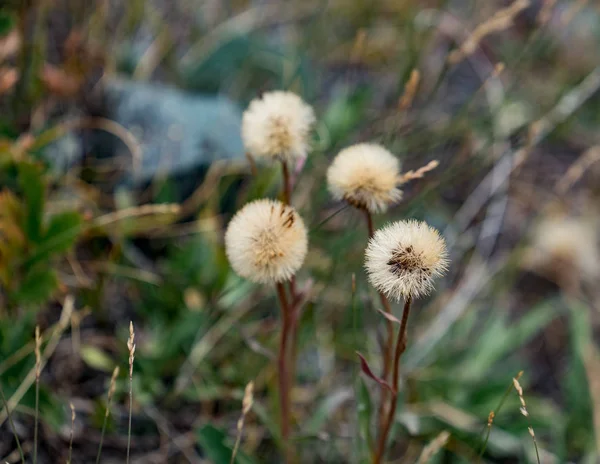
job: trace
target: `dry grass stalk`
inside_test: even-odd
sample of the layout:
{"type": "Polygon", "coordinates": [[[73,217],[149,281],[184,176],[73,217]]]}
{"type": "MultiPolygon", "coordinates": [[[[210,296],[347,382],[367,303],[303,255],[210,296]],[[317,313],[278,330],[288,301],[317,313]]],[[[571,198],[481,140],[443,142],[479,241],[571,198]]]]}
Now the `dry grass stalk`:
{"type": "Polygon", "coordinates": [[[407,110],[411,106],[417,91],[420,80],[420,72],[414,68],[411,72],[409,79],[405,85],[404,92],[400,99],[398,103],[398,110],[402,112],[407,110]]]}
{"type": "MultiPolygon", "coordinates": [[[[61,335],[69,326],[74,307],[74,298],[69,294],[65,299],[59,321],[50,340],[42,354],[40,369],[43,369],[48,359],[56,349],[60,340],[61,335]]],[[[9,400],[8,405],[9,409],[14,409],[24,395],[35,381],[36,370],[35,365],[29,372],[21,384],[9,400]]],[[[3,411],[0,415],[0,426],[7,418],[7,414],[3,411]]]]}
{"type": "Polygon", "coordinates": [[[0,63],[14,55],[18,52],[21,46],[21,38],[17,29],[13,29],[10,33],[0,39],[0,63]]]}
{"type": "Polygon", "coordinates": [[[116,381],[120,370],[118,366],[116,366],[113,371],[108,392],[107,404],[102,429],[99,446],[96,459],[96,464],[100,463],[100,458],[102,450],[104,435],[105,437],[106,428],[111,407],[112,400],[116,387],[116,381]]]}
{"type": "Polygon", "coordinates": [[[245,418],[252,406],[253,402],[253,394],[254,384],[251,380],[245,387],[244,395],[242,403],[242,413],[237,423],[237,435],[235,445],[233,450],[231,459],[230,464],[234,463],[241,441],[245,418]]]}
{"type": "Polygon", "coordinates": [[[129,351],[129,415],[128,430],[127,449],[127,453],[126,462],[129,463],[130,455],[131,436],[132,420],[133,392],[132,393],[133,385],[133,367],[135,351],[136,346],[134,342],[135,340],[135,336],[134,329],[132,321],[130,321],[129,330],[129,337],[127,342],[127,346],[129,351]]]}
{"type": "Polygon", "coordinates": [[[9,92],[15,85],[19,79],[19,72],[15,67],[4,66],[0,68],[0,95],[9,92]]]}
{"type": "Polygon", "coordinates": [[[557,194],[564,195],[572,185],[580,179],[592,165],[600,160],[600,146],[597,145],[592,147],[587,150],[569,167],[567,171],[555,185],[555,190],[557,194]]]}
{"type": "Polygon", "coordinates": [[[552,14],[552,10],[553,10],[557,0],[544,0],[544,1],[537,18],[537,21],[540,26],[545,25],[550,19],[552,14]]]}
{"type": "Polygon", "coordinates": [[[534,445],[536,453],[537,463],[540,464],[540,459],[538,447],[534,431],[532,427],[530,422],[529,413],[527,409],[523,394],[523,390],[518,380],[518,378],[522,375],[523,371],[521,371],[517,377],[513,378],[513,385],[518,395],[521,404],[520,409],[521,414],[526,417],[530,424],[528,428],[529,434],[531,435],[534,445]]]}
{"type": "Polygon", "coordinates": [[[513,21],[517,14],[529,6],[530,4],[529,0],[515,0],[512,4],[505,8],[497,11],[493,16],[484,22],[478,25],[470,35],[457,50],[453,50],[448,57],[449,64],[456,64],[468,56],[474,53],[481,41],[487,36],[493,33],[500,32],[505,30],[512,26],[513,21]]]}
{"type": "Polygon", "coordinates": [[[409,181],[416,179],[423,178],[426,173],[431,171],[439,166],[439,161],[433,160],[426,165],[416,170],[417,171],[411,170],[400,175],[398,181],[401,185],[409,181]]]}
{"type": "Polygon", "coordinates": [[[438,434],[434,440],[424,447],[418,460],[416,464],[424,464],[428,463],[433,456],[437,453],[445,446],[449,439],[451,435],[448,431],[443,431],[438,434]]]}
{"type": "Polygon", "coordinates": [[[16,442],[18,450],[22,464],[25,464],[24,454],[22,449],[18,435],[15,428],[11,413],[9,409],[9,405],[6,399],[2,386],[0,384],[0,397],[5,407],[6,412],[6,416],[8,417],[10,427],[16,442]]]}
{"type": "Polygon", "coordinates": [[[74,433],[74,427],[76,415],[75,410],[73,403],[70,403],[71,415],[71,425],[70,434],[69,447],[67,464],[71,464],[72,462],[72,452],[74,433]]]}
{"type": "Polygon", "coordinates": [[[38,427],[39,417],[39,386],[42,367],[41,356],[41,344],[42,342],[39,325],[36,325],[35,332],[35,346],[34,350],[36,362],[35,363],[35,408],[34,431],[34,445],[33,463],[36,464],[37,462],[38,427]]]}

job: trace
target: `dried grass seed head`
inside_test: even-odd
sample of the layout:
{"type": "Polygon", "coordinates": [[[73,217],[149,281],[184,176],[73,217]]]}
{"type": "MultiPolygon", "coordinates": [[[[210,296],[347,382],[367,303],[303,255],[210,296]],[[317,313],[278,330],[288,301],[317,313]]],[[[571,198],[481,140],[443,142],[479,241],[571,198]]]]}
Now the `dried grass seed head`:
{"type": "Polygon", "coordinates": [[[293,161],[306,157],[309,149],[309,141],[310,131],[315,121],[315,116],[312,107],[307,104],[297,95],[291,92],[281,91],[266,92],[262,97],[253,100],[243,115],[242,122],[242,138],[246,149],[253,158],[260,160],[275,161],[273,160],[293,161]]]}
{"type": "Polygon", "coordinates": [[[446,271],[448,262],[445,242],[437,230],[423,222],[412,220],[394,222],[377,231],[371,239],[366,250],[365,265],[369,280],[373,286],[391,298],[398,300],[408,297],[418,298],[432,292],[434,278],[440,276],[446,271]]]}
{"type": "Polygon", "coordinates": [[[385,212],[389,206],[402,198],[402,192],[397,186],[400,173],[400,161],[386,149],[380,145],[363,143],[351,146],[342,150],[334,159],[327,172],[328,189],[336,200],[343,200],[358,208],[365,209],[372,213],[385,212]]]}
{"type": "Polygon", "coordinates": [[[308,242],[307,231],[301,218],[294,208],[277,201],[266,199],[251,202],[245,206],[233,217],[228,226],[225,236],[226,253],[234,271],[241,276],[256,283],[273,283],[289,280],[299,269],[303,263],[307,252],[308,242]]]}

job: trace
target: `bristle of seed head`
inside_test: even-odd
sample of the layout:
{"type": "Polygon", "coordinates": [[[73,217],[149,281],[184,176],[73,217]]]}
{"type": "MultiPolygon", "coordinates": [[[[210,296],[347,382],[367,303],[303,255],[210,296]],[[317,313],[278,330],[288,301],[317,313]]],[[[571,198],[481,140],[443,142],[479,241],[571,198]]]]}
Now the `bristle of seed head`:
{"type": "Polygon", "coordinates": [[[433,282],[435,278],[442,275],[447,268],[448,262],[445,242],[437,230],[422,222],[409,220],[392,223],[377,231],[369,242],[365,255],[365,266],[369,280],[373,286],[391,298],[398,300],[407,297],[417,298],[428,294],[433,288],[433,282]]]}
{"type": "Polygon", "coordinates": [[[366,210],[372,213],[378,213],[385,212],[389,206],[399,201],[402,197],[402,191],[397,187],[400,170],[400,161],[381,145],[362,143],[344,149],[335,157],[327,172],[328,189],[334,198],[339,201],[344,201],[357,208],[366,210]]]}

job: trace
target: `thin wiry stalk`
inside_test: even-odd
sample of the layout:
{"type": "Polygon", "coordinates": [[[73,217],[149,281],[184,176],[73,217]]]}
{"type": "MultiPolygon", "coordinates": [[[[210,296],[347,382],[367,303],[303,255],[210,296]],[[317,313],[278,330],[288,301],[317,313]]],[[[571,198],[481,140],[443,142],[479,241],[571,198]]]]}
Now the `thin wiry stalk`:
{"type": "Polygon", "coordinates": [[[11,429],[16,441],[18,449],[22,464],[25,464],[25,460],[23,452],[14,424],[11,414],[9,410],[9,406],[2,387],[0,383],[0,395],[4,405],[5,405],[7,417],[8,418],[11,429]]]}
{"type": "Polygon", "coordinates": [[[347,203],[341,207],[333,213],[318,223],[308,231],[310,235],[316,231],[330,220],[334,218],[337,215],[349,207],[351,206],[347,203]]]}
{"type": "Polygon", "coordinates": [[[254,382],[250,381],[247,385],[245,389],[242,404],[242,413],[238,421],[237,426],[237,435],[230,462],[230,464],[234,464],[235,462],[238,450],[241,443],[242,436],[245,418],[252,406],[253,402],[253,396],[254,382]]]}
{"type": "Polygon", "coordinates": [[[39,389],[41,370],[41,341],[40,330],[39,326],[36,326],[35,331],[35,349],[36,369],[35,392],[35,412],[34,427],[33,464],[37,464],[38,433],[39,409],[39,389]]]}
{"type": "Polygon", "coordinates": [[[374,464],[380,464],[384,456],[387,439],[392,423],[394,419],[397,405],[397,399],[399,387],[399,361],[406,348],[407,330],[407,324],[412,300],[411,296],[407,296],[405,302],[400,327],[398,333],[395,350],[393,368],[393,383],[391,401],[386,420],[380,434],[376,453],[374,457],[374,464]]]}
{"type": "Polygon", "coordinates": [[[113,372],[108,393],[107,405],[104,418],[103,423],[99,445],[96,460],[96,464],[99,464],[102,450],[103,442],[106,430],[108,419],[110,414],[110,410],[112,399],[116,386],[116,380],[118,376],[120,370],[118,366],[113,370],[113,372]]]}
{"type": "Polygon", "coordinates": [[[74,405],[70,402],[71,416],[71,422],[70,439],[69,444],[68,457],[67,464],[71,464],[72,462],[72,452],[74,433],[74,425],[76,416],[75,411],[74,405]]]}
{"type": "Polygon", "coordinates": [[[540,464],[540,459],[538,446],[534,431],[524,397],[522,388],[518,380],[518,378],[522,375],[523,371],[521,371],[517,377],[513,378],[513,385],[518,395],[521,404],[520,411],[523,416],[527,419],[529,425],[528,430],[533,442],[536,454],[537,463],[540,464]]]}
{"type": "MultiPolygon", "coordinates": [[[[490,413],[494,413],[494,417],[499,413],[510,393],[514,387],[512,382],[512,380],[510,384],[507,388],[501,399],[498,404],[498,406],[490,413]]],[[[483,439],[482,447],[480,451],[479,455],[480,461],[483,456],[488,444],[489,437],[491,433],[491,429],[493,422],[488,419],[487,431],[484,441],[483,439]]],[[[522,374],[520,371],[515,378],[518,380],[522,374]]],[[[482,430],[482,434],[484,433],[482,430]]]]}
{"type": "Polygon", "coordinates": [[[126,463],[128,464],[130,461],[131,431],[132,427],[132,418],[133,396],[133,366],[135,350],[135,343],[134,345],[135,336],[133,324],[130,320],[129,333],[130,333],[129,338],[127,342],[127,346],[129,351],[129,410],[128,431],[127,446],[126,463]]]}

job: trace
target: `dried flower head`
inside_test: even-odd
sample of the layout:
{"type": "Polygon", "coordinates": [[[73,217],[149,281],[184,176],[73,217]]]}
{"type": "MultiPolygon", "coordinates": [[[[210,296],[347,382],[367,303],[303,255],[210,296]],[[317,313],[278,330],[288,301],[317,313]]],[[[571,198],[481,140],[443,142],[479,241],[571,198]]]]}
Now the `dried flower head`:
{"type": "Polygon", "coordinates": [[[245,146],[250,155],[256,159],[292,161],[306,157],[309,147],[309,136],[310,130],[315,121],[313,109],[294,93],[281,91],[266,92],[261,98],[253,100],[243,115],[242,124],[242,138],[245,146]]]}
{"type": "Polygon", "coordinates": [[[389,205],[400,200],[402,196],[401,190],[397,188],[400,168],[399,160],[383,147],[376,144],[358,144],[344,149],[336,156],[328,170],[327,174],[328,186],[331,193],[336,200],[343,200],[358,208],[365,209],[373,213],[386,211],[389,205]]]}
{"type": "Polygon", "coordinates": [[[261,199],[248,204],[241,209],[233,218],[229,224],[225,236],[225,243],[227,256],[235,272],[241,276],[256,283],[271,283],[289,280],[298,270],[301,266],[307,253],[308,242],[306,229],[302,220],[294,208],[275,200],[261,199]]]}
{"type": "Polygon", "coordinates": [[[445,242],[437,230],[422,222],[413,220],[395,222],[377,231],[369,242],[366,252],[366,258],[365,265],[370,283],[389,297],[399,300],[403,297],[412,297],[416,298],[428,294],[433,288],[433,279],[443,274],[447,267],[448,262],[445,242]]]}
{"type": "Polygon", "coordinates": [[[524,263],[527,267],[543,275],[565,283],[574,279],[579,280],[595,281],[600,275],[600,250],[597,243],[597,228],[594,222],[586,219],[557,215],[544,218],[534,229],[532,245],[525,256],[524,263]]]}

